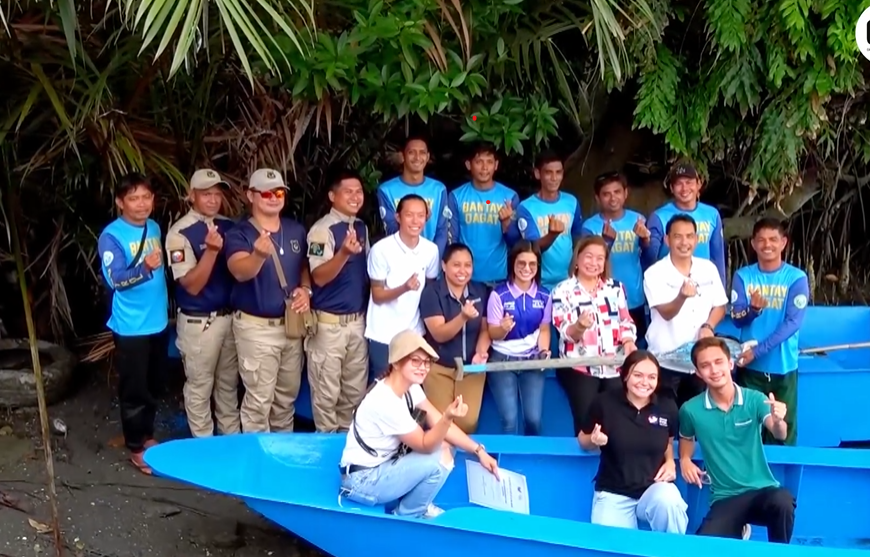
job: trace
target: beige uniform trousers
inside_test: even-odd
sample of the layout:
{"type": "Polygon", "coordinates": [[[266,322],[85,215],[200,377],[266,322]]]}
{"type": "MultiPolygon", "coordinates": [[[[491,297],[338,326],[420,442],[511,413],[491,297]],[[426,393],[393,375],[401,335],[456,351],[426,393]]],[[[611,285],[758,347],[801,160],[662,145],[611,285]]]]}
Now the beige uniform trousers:
{"type": "Polygon", "coordinates": [[[228,316],[194,317],[178,312],[176,322],[177,338],[176,345],[182,357],[186,379],[183,391],[185,409],[190,430],[194,437],[207,437],[213,435],[216,420],[220,434],[240,433],[240,422],[238,399],[239,366],[232,328],[232,318],[228,316]],[[214,398],[214,417],[210,404],[214,398]]]}
{"type": "Polygon", "coordinates": [[[241,426],[243,432],[292,432],[294,427],[295,403],[300,388],[303,357],[302,340],[293,340],[286,338],[283,318],[266,319],[236,311],[233,317],[233,332],[235,337],[241,377],[246,390],[241,407],[241,426]]]}
{"type": "Polygon", "coordinates": [[[455,369],[446,367],[433,363],[424,383],[423,387],[427,398],[438,411],[443,413],[458,395],[463,395],[463,401],[468,407],[468,411],[465,417],[455,419],[454,423],[464,432],[469,435],[474,433],[477,427],[481,408],[485,381],[485,374],[466,374],[461,381],[455,381],[455,369]]]}
{"type": "Polygon", "coordinates": [[[368,346],[364,337],[365,325],[364,314],[336,315],[325,312],[317,311],[318,326],[316,334],[308,340],[308,378],[310,387],[313,418],[317,432],[349,431],[353,410],[361,401],[365,393],[368,377],[368,346]]]}

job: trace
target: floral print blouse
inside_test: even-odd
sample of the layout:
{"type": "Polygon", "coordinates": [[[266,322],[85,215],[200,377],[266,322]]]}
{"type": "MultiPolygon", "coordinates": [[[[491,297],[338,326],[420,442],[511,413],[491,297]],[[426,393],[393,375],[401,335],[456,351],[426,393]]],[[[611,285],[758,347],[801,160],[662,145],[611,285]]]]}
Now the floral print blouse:
{"type": "MultiPolygon", "coordinates": [[[[576,278],[572,276],[558,284],[552,292],[553,322],[560,335],[560,355],[564,358],[573,358],[587,356],[613,357],[624,342],[636,340],[636,327],[630,316],[623,287],[620,282],[613,279],[600,280],[594,292],[587,292],[576,278]],[[566,333],[569,326],[577,321],[582,313],[590,311],[594,314],[594,325],[586,330],[580,342],[575,342],[566,333]]],[[[618,377],[619,373],[618,368],[613,366],[592,366],[574,368],[578,371],[602,378],[618,377]]]]}

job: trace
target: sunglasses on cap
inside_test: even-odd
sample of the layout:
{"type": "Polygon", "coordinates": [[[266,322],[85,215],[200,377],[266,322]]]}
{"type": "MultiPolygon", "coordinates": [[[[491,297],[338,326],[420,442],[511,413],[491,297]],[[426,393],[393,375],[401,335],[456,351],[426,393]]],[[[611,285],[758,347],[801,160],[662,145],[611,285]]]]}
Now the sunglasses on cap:
{"type": "Polygon", "coordinates": [[[286,194],[285,190],[281,188],[269,191],[263,191],[257,192],[262,198],[266,200],[277,199],[284,199],[286,194]]]}

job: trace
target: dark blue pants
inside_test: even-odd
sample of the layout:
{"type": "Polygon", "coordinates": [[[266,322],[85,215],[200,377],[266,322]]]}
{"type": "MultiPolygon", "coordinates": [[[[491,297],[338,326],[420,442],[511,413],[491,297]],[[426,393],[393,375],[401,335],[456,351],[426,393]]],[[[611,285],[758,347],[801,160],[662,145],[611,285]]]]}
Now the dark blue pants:
{"type": "Polygon", "coordinates": [[[368,346],[369,368],[369,383],[371,383],[376,379],[386,373],[389,367],[389,345],[377,342],[367,338],[368,346]]]}

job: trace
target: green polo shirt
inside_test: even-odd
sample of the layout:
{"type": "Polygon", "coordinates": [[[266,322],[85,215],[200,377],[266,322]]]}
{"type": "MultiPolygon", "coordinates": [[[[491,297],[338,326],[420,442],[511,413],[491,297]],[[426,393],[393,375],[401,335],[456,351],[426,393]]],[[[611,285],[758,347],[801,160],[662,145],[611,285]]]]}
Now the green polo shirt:
{"type": "Polygon", "coordinates": [[[736,391],[733,405],[726,413],[714,404],[707,391],[696,396],[684,404],[679,412],[680,436],[695,440],[700,444],[706,469],[711,481],[711,503],[755,490],[779,486],[779,482],[774,478],[766,459],[762,443],[761,429],[765,418],[770,414],[770,407],[765,403],[766,397],[758,391],[739,387],[735,384],[736,391]]]}

